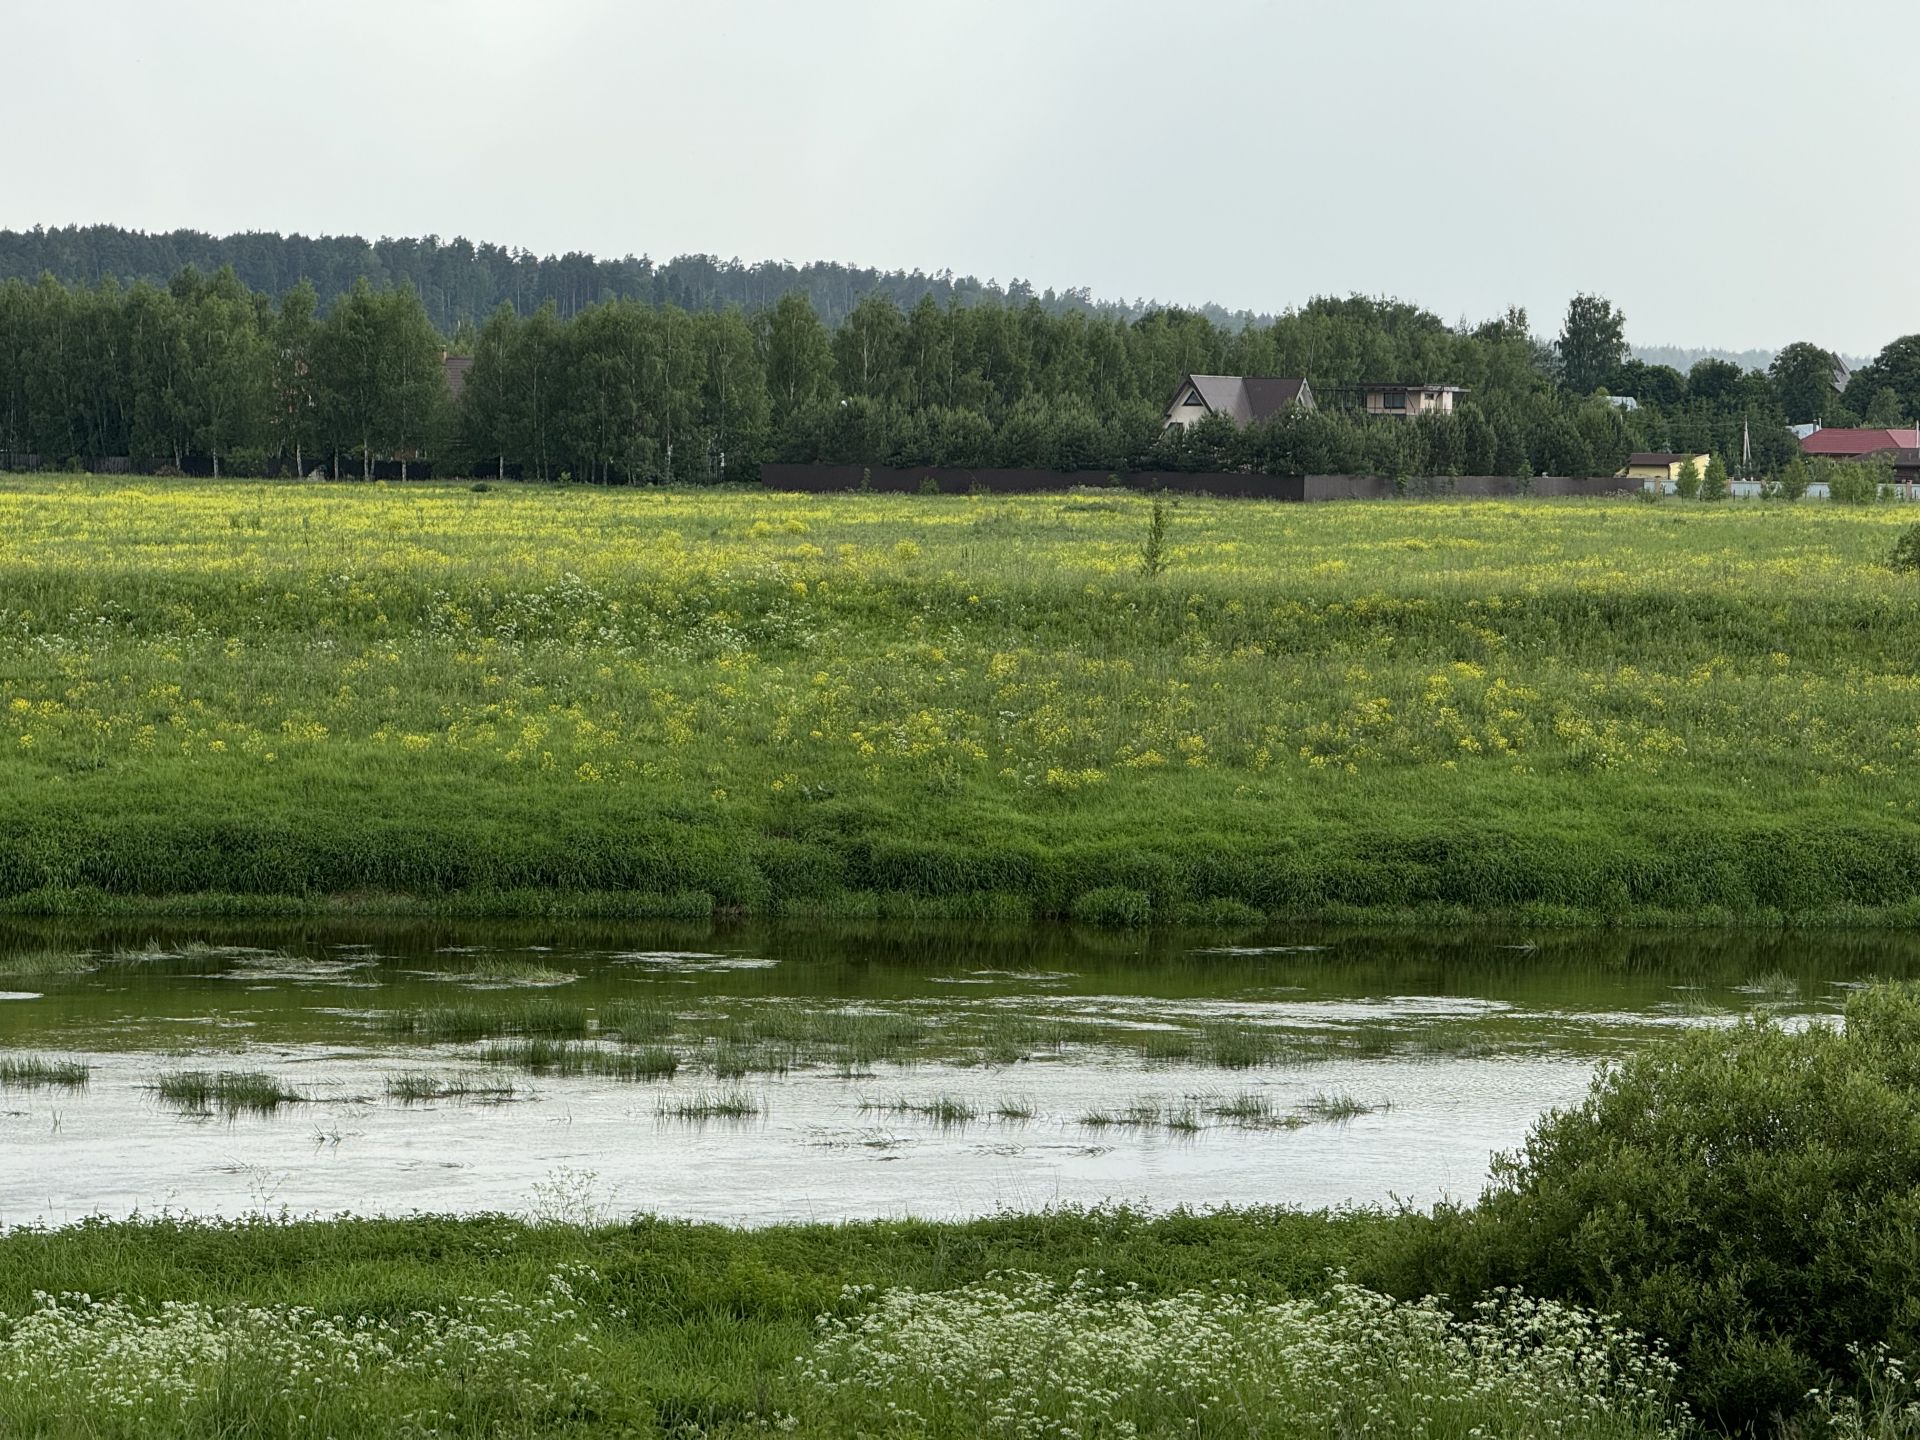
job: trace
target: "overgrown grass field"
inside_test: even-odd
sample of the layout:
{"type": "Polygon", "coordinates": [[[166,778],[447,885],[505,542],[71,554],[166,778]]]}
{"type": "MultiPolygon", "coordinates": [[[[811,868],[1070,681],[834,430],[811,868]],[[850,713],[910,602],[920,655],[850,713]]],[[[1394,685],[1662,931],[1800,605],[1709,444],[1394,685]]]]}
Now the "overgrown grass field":
{"type": "Polygon", "coordinates": [[[860,1434],[966,1440],[979,1436],[1292,1436],[1505,1433],[1665,1440],[1677,1417],[1671,1369],[1642,1343],[1575,1309],[1489,1310],[1475,1326],[1330,1279],[1329,1270],[1365,1254],[1385,1219],[1262,1213],[1152,1218],[1111,1212],[1013,1217],[961,1225],[894,1223],[745,1232],[644,1220],[618,1227],[469,1220],[97,1224],[0,1238],[0,1425],[9,1433],[109,1437],[286,1436],[741,1436],[792,1433],[828,1440],[860,1434]]]}
{"type": "Polygon", "coordinates": [[[810,497],[762,492],[9,479],[0,491],[0,904],[20,911],[341,907],[511,912],[1068,916],[1099,923],[1250,921],[1262,916],[1909,923],[1919,917],[1920,583],[1885,564],[1905,515],[1898,507],[1521,500],[1294,506],[1187,499],[1171,505],[1159,575],[1142,565],[1151,502],[1099,491],[1049,497],[810,497]]]}

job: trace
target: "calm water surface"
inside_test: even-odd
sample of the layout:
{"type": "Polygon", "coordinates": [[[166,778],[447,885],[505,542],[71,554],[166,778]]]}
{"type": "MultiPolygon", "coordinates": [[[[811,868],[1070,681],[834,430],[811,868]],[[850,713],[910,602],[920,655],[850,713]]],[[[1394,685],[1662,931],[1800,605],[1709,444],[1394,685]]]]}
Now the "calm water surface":
{"type": "Polygon", "coordinates": [[[735,1223],[909,1215],[944,1218],[1062,1203],[1335,1205],[1473,1197],[1494,1152],[1515,1147],[1544,1109],[1578,1102],[1597,1066],[1658,1035],[1762,1010],[1799,1022],[1836,1011],[1850,989],[1875,977],[1920,974],[1920,945],[1903,937],[1518,935],[1307,932],[1117,936],[1072,930],[868,926],[370,927],[254,924],[0,930],[0,1059],[73,1059],[91,1067],[84,1087],[0,1085],[0,1225],[133,1213],[503,1211],[583,1217],[644,1211],[735,1223]],[[163,1097],[160,1081],[191,1071],[263,1073],[300,1098],[263,1112],[204,1110],[163,1097]],[[477,1093],[411,1102],[390,1093],[398,1075],[456,1082],[477,1093]],[[669,1078],[614,1078],[589,1062],[645,1054],[669,1078]],[[687,1118],[717,1096],[752,1107],[744,1116],[687,1118]],[[563,1058],[516,1050],[528,1031],[551,1035],[563,1058]],[[447,1020],[497,1036],[445,1038],[447,1020]]]}

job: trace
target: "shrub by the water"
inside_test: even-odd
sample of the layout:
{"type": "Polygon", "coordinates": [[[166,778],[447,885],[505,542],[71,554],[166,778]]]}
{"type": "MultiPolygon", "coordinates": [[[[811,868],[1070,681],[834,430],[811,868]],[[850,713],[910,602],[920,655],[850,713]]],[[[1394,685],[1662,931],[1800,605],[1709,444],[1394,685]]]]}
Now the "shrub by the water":
{"type": "Polygon", "coordinates": [[[1697,1415],[1719,1426],[1767,1428],[1803,1409],[1810,1391],[1856,1380],[1859,1349],[1885,1344],[1911,1358],[1920,1348],[1920,989],[1903,985],[1861,992],[1847,1003],[1844,1028],[1819,1023],[1799,1032],[1762,1019],[1656,1044],[1601,1074],[1584,1104],[1541,1121],[1521,1153],[1496,1163],[1494,1184],[1478,1206],[1409,1220],[1407,1249],[1387,1268],[1397,1290],[1472,1295],[1511,1285],[1602,1309],[1669,1344],[1697,1415]]]}

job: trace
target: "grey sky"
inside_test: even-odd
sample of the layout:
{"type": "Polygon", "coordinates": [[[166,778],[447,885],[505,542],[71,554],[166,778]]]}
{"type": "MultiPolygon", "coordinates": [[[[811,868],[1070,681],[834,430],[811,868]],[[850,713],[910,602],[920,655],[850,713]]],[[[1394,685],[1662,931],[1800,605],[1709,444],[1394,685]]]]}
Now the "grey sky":
{"type": "Polygon", "coordinates": [[[1920,70],[1920,4],[1910,0],[1472,0],[1150,3],[1139,0],[678,0],[206,1],[0,0],[7,80],[0,88],[0,226],[106,221],[147,228],[461,235],[539,250],[825,259],[1092,287],[1094,293],[1278,310],[1324,292],[1394,293],[1457,320],[1524,303],[1548,333],[1575,289],[1605,293],[1626,311],[1634,341],[1770,347],[1803,338],[1862,353],[1920,325],[1913,237],[1920,224],[1911,70],[1920,70]]]}

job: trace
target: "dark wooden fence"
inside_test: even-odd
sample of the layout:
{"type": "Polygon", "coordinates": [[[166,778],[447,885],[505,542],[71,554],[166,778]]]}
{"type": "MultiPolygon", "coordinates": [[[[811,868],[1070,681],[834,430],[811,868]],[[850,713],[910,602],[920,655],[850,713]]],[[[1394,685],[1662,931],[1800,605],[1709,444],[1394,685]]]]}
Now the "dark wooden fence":
{"type": "Polygon", "coordinates": [[[1088,471],[938,467],[882,467],[765,463],[760,467],[763,485],[770,489],[815,493],[860,490],[889,493],[992,494],[1033,494],[1087,487],[1254,498],[1296,502],[1341,499],[1385,499],[1426,496],[1501,497],[1527,493],[1538,496],[1598,496],[1636,489],[1635,483],[1612,477],[1539,477],[1527,483],[1510,476],[1416,477],[1397,482],[1385,476],[1351,475],[1276,476],[1236,472],[1088,471]]]}

